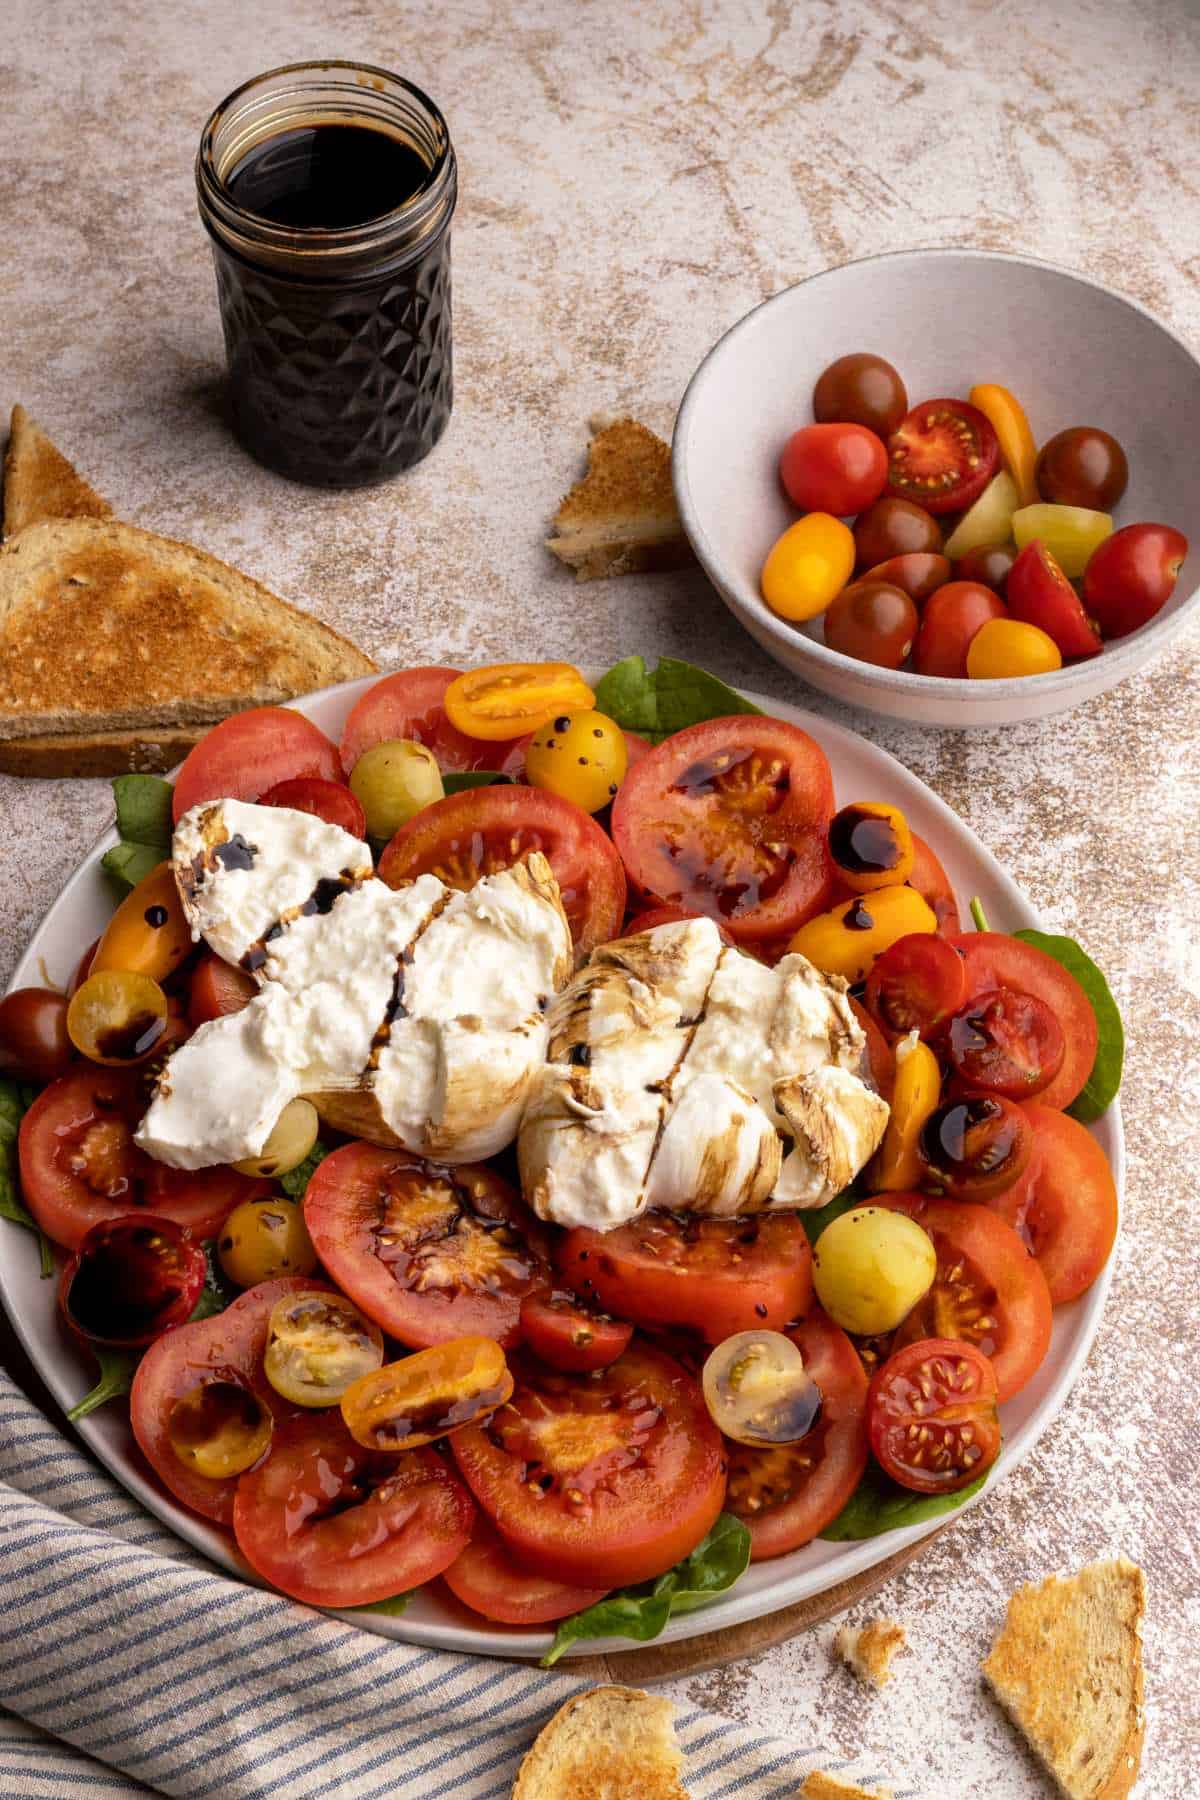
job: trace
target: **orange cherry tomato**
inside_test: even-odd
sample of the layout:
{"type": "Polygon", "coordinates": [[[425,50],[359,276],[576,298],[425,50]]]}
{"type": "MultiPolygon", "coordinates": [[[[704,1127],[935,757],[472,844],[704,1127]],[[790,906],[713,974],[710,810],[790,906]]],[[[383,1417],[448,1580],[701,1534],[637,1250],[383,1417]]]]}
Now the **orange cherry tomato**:
{"type": "Polygon", "coordinates": [[[914,856],[912,835],[902,811],[888,803],[864,801],[852,803],[842,808],[831,821],[829,832],[830,853],[842,883],[853,892],[867,892],[880,887],[906,882],[911,874],[914,856]]]}
{"type": "Polygon", "coordinates": [[[367,1449],[391,1452],[419,1448],[472,1422],[480,1423],[510,1398],[514,1381],[496,1340],[475,1334],[433,1346],[366,1373],[350,1384],[341,1398],[341,1413],[353,1439],[367,1449]]]}
{"type": "Polygon", "coordinates": [[[986,383],[973,386],[968,398],[990,422],[998,439],[1003,462],[1016,483],[1022,506],[1030,505],[1039,498],[1035,476],[1037,452],[1029,422],[1021,404],[1007,388],[998,384],[986,383]]]}
{"type": "Polygon", "coordinates": [[[1030,676],[1052,672],[1062,668],[1062,656],[1053,639],[1039,627],[1010,618],[994,618],[980,626],[967,649],[966,673],[972,679],[999,679],[1030,676]]]}
{"type": "Polygon", "coordinates": [[[803,622],[824,612],[850,579],[854,567],[855,549],[853,534],[841,519],[825,512],[811,512],[786,529],[771,548],[761,571],[761,592],[769,608],[779,616],[793,622],[803,622]]]}
{"type": "Polygon", "coordinates": [[[184,915],[171,863],[165,860],[149,872],[120,903],[99,941],[88,972],[92,977],[104,971],[118,970],[144,975],[161,984],[183,962],[193,947],[190,927],[184,915]]]}
{"type": "Polygon", "coordinates": [[[536,731],[555,717],[593,709],[596,698],[574,665],[554,662],[492,665],[458,675],[446,688],[441,705],[450,724],[467,737],[487,741],[506,741],[536,731]]]}

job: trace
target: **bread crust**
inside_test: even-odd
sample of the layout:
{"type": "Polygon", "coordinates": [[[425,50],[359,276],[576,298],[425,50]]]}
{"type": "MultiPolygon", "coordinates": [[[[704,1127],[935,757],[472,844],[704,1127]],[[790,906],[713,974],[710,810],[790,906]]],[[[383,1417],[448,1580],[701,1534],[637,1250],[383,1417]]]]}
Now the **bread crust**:
{"type": "Polygon", "coordinates": [[[151,729],[80,735],[68,734],[0,740],[0,773],[27,778],[80,778],[109,776],[126,773],[164,773],[179,764],[204,733],[204,728],[180,731],[151,729]]]}

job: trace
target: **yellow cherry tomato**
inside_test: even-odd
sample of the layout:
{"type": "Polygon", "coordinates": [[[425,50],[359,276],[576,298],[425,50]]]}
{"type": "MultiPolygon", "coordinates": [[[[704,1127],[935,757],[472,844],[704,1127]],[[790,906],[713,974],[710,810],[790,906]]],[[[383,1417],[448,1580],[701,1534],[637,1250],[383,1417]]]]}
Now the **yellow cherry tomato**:
{"type": "Polygon", "coordinates": [[[967,654],[967,675],[976,679],[999,679],[1048,673],[1061,668],[1062,658],[1057,646],[1049,635],[1036,626],[1008,618],[997,618],[986,622],[971,641],[967,654]]]}
{"type": "Polygon", "coordinates": [[[318,1260],[298,1204],[282,1198],[243,1202],[229,1213],[217,1241],[218,1258],[226,1275],[244,1289],[281,1275],[312,1275],[318,1260]]]}
{"type": "Polygon", "coordinates": [[[855,892],[866,892],[907,882],[913,866],[914,850],[911,832],[902,811],[886,803],[863,801],[849,804],[835,815],[829,826],[830,854],[843,884],[855,892]]]}
{"type": "Polygon", "coordinates": [[[319,1120],[315,1107],[306,1098],[295,1098],[283,1108],[262,1150],[255,1156],[239,1161],[232,1166],[247,1176],[274,1179],[290,1172],[304,1162],[312,1150],[318,1136],[319,1120]]]}
{"type": "Polygon", "coordinates": [[[69,1001],[66,1020],[68,1034],[76,1049],[91,1061],[110,1066],[121,1066],[140,1062],[152,1055],[167,1028],[169,1005],[163,989],[148,975],[117,969],[109,969],[89,975],[69,1001]]]}
{"type": "Polygon", "coordinates": [[[177,1459],[197,1474],[212,1479],[226,1479],[252,1468],[269,1448],[273,1430],[272,1414],[254,1392],[238,1381],[218,1378],[202,1382],[180,1396],[172,1406],[167,1425],[168,1440],[177,1459]]]}
{"type": "Polygon", "coordinates": [[[915,889],[906,885],[883,886],[808,920],[790,940],[788,951],[802,954],[823,973],[840,975],[852,983],[863,978],[879,955],[901,937],[911,934],[936,932],[938,922],[931,908],[915,889]]]}
{"type": "Polygon", "coordinates": [[[609,717],[593,709],[580,712],[556,715],[536,732],[525,754],[525,776],[530,785],[556,793],[592,814],[612,802],[627,771],[628,753],[623,731],[609,717]]]}
{"type": "Polygon", "coordinates": [[[420,1446],[492,1413],[511,1396],[514,1384],[502,1350],[494,1340],[481,1336],[466,1336],[430,1347],[360,1377],[345,1390],[340,1403],[344,1420],[355,1441],[370,1449],[392,1452],[420,1446]]]}
{"type": "Polygon", "coordinates": [[[989,420],[996,432],[1002,457],[1017,486],[1021,505],[1028,505],[1038,498],[1035,476],[1037,452],[1029,422],[1022,406],[1010,390],[999,384],[986,383],[976,385],[970,390],[969,399],[989,420]]]}
{"type": "Polygon", "coordinates": [[[921,1173],[918,1146],[922,1128],[939,1104],[941,1093],[941,1072],[936,1056],[914,1030],[896,1045],[896,1072],[890,1115],[884,1136],[868,1179],[875,1190],[892,1192],[903,1191],[917,1187],[921,1173]]]}
{"type": "Polygon", "coordinates": [[[823,1310],[844,1331],[867,1336],[894,1331],[930,1289],[938,1268],[934,1242],[921,1226],[904,1214],[868,1205],[846,1212],[827,1226],[814,1245],[812,1271],[814,1288],[823,1310]]]}
{"type": "Polygon", "coordinates": [[[145,975],[157,982],[163,982],[193,949],[191,930],[184,914],[171,863],[165,860],[149,872],[125,897],[110,920],[98,944],[88,973],[94,975],[106,970],[122,970],[145,975]]]}
{"type": "Polygon", "coordinates": [[[278,1394],[298,1405],[317,1408],[335,1405],[353,1382],[382,1366],[384,1351],[381,1330],[342,1295],[322,1290],[289,1294],[275,1304],[270,1317],[264,1360],[265,1376],[278,1394]]]}
{"type": "Polygon", "coordinates": [[[855,544],[852,532],[842,521],[827,513],[811,512],[786,529],[773,546],[762,568],[761,581],[762,596],[775,614],[795,623],[821,615],[851,578],[855,559],[855,544]]]}
{"type": "Polygon", "coordinates": [[[595,697],[577,668],[565,663],[548,662],[493,665],[464,673],[450,683],[443,697],[443,708],[450,723],[467,736],[484,741],[505,741],[536,731],[554,717],[593,708],[595,697]]]}

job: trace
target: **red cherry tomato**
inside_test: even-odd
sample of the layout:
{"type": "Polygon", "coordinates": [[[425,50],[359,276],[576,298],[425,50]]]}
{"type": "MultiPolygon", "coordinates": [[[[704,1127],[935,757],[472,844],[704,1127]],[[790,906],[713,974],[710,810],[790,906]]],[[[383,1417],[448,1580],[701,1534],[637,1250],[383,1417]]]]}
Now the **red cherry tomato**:
{"type": "Polygon", "coordinates": [[[1061,1026],[1066,1046],[1062,1065],[1056,1077],[1037,1095],[1040,1105],[1065,1109],[1083,1089],[1094,1064],[1098,1039],[1097,1021],[1089,1000],[1077,981],[1059,962],[1038,947],[998,932],[969,932],[952,937],[951,942],[964,960],[968,1002],[999,987],[1030,994],[1044,1002],[1061,1026]]]}
{"type": "Polygon", "coordinates": [[[17,1080],[44,1083],[52,1081],[66,1073],[76,1054],[65,1025],[69,998],[51,989],[31,987],[13,990],[0,1001],[0,1074],[17,1080]]]}
{"type": "MultiPolygon", "coordinates": [[[[521,786],[491,786],[449,795],[420,811],[396,833],[381,856],[377,873],[391,887],[401,887],[427,871],[437,875],[451,887],[468,888],[483,876],[511,866],[533,851],[541,851],[551,864],[577,947],[582,953],[618,936],[626,904],[626,882],[621,860],[605,830],[582,810],[554,793],[521,786]]],[[[628,773],[616,805],[629,783],[628,773]]]]}
{"type": "Polygon", "coordinates": [[[883,1099],[891,1104],[894,1092],[896,1071],[895,1056],[891,1045],[876,1021],[859,1000],[851,996],[848,1003],[866,1037],[866,1054],[870,1080],[883,1099]]]}
{"type": "Polygon", "coordinates": [[[854,353],[840,357],[823,371],[813,390],[813,414],[819,423],[851,422],[867,428],[884,440],[896,428],[907,410],[908,402],[904,383],[895,368],[881,357],[868,353],[854,353]]]}
{"type": "Polygon", "coordinates": [[[627,757],[627,768],[631,767],[645,756],[649,754],[653,747],[650,742],[637,734],[623,730],[622,734],[625,741],[627,757]]]}
{"type": "Polygon", "coordinates": [[[960,914],[953,887],[941,862],[927,842],[914,832],[912,836],[914,855],[913,866],[908,877],[908,884],[921,894],[934,913],[940,933],[957,933],[960,925],[960,914]]]}
{"type": "Polygon", "coordinates": [[[1008,616],[1005,605],[991,589],[975,581],[952,581],[937,589],[924,606],[916,636],[913,654],[914,667],[919,674],[965,679],[967,675],[967,652],[976,633],[989,620],[1008,616]]]}
{"type": "Polygon", "coordinates": [[[1069,1115],[1032,1102],[1023,1107],[1033,1129],[1034,1145],[1030,1166],[1021,1181],[987,1205],[1016,1229],[1041,1267],[1055,1306],[1075,1299],[1092,1285],[1110,1256],[1118,1229],[1119,1208],[1115,1183],[1104,1151],[1084,1126],[1069,1115]]]}
{"type": "Polygon", "coordinates": [[[892,584],[863,578],[844,589],[833,600],[824,615],[824,641],[828,647],[846,656],[888,669],[899,669],[911,652],[917,631],[918,613],[914,602],[905,590],[892,584]]]}
{"type": "Polygon", "coordinates": [[[922,1166],[922,1187],[957,1200],[976,1201],[992,1198],[1014,1184],[1028,1165],[1032,1152],[1032,1133],[1026,1118],[1016,1104],[995,1094],[970,1093],[952,1098],[940,1105],[923,1125],[919,1142],[919,1155],[922,1166]]]}
{"type": "Polygon", "coordinates": [[[550,1370],[517,1352],[509,1361],[516,1383],[512,1397],[481,1426],[469,1424],[452,1434],[449,1445],[459,1470],[511,1553],[536,1573],[569,1584],[618,1586],[655,1578],[689,1553],[709,1529],[721,1510],[726,1484],[722,1440],[708,1415],[698,1383],[671,1357],[637,1339],[611,1367],[582,1377],[550,1370]]]}
{"type": "MultiPolygon", "coordinates": [[[[1048,1086],[1062,1067],[1066,1041],[1061,1027],[1046,1003],[1033,996],[1003,988],[976,997],[951,1019],[945,1035],[946,1053],[955,1072],[969,1087],[1013,1099],[1031,1098],[1048,1086]]],[[[959,964],[960,986],[965,989],[965,970],[955,951],[948,950],[959,964]]]]}
{"type": "Polygon", "coordinates": [[[360,839],[366,837],[366,821],[364,811],[356,796],[342,782],[306,777],[299,777],[278,783],[261,796],[261,804],[292,809],[318,817],[360,839]]]}
{"type": "Polygon", "coordinates": [[[958,579],[987,586],[1003,598],[1006,591],[1007,579],[1016,560],[1017,552],[1013,546],[996,544],[978,547],[967,552],[954,565],[958,579]]]}
{"type": "Polygon", "coordinates": [[[651,906],[667,904],[703,912],[723,923],[738,944],[777,938],[793,931],[827,904],[832,877],[825,836],[833,810],[833,778],[825,754],[807,733],[781,720],[741,715],[695,725],[671,736],[628,772],[612,807],[612,832],[632,885],[651,906]]]}
{"type": "Polygon", "coordinates": [[[880,437],[875,432],[855,423],[819,423],[800,428],[787,442],[780,460],[781,481],[794,505],[804,511],[824,512],[839,517],[857,514],[880,497],[888,476],[888,456],[880,437]]]}
{"type": "Polygon", "coordinates": [[[805,1314],[812,1300],[811,1250],[797,1214],[780,1212],[735,1219],[695,1218],[660,1212],[651,1212],[607,1232],[579,1226],[566,1232],[556,1245],[556,1261],[566,1283],[583,1298],[610,1313],[646,1326],[682,1326],[701,1333],[709,1344],[754,1327],[778,1331],[805,1314]]]}
{"type": "Polygon", "coordinates": [[[232,1520],[239,1548],[253,1569],[281,1591],[312,1606],[361,1607],[408,1591],[443,1573],[469,1542],[475,1509],[460,1481],[439,1455],[426,1447],[384,1456],[363,1448],[351,1436],[337,1411],[296,1416],[276,1429],[265,1460],[239,1478],[232,1520]]]}
{"type": "MultiPolygon", "coordinates": [[[[661,925],[681,922],[707,915],[679,906],[665,905],[639,912],[627,922],[621,935],[628,936],[655,929],[661,925]]],[[[724,926],[718,922],[718,927],[723,943],[732,944],[734,940],[724,926]]]]}
{"type": "Polygon", "coordinates": [[[233,1206],[271,1194],[270,1183],[253,1180],[225,1166],[184,1172],[153,1161],[133,1143],[133,1132],[147,1104],[138,1074],[83,1064],[41,1091],[21,1121],[18,1143],[22,1192],[29,1210],[48,1237],[69,1250],[76,1250],[91,1227],[141,1212],[161,1216],[203,1238],[216,1236],[233,1206]]]}
{"type": "Polygon", "coordinates": [[[581,1611],[603,1599],[609,1590],[574,1586],[538,1576],[515,1561],[494,1529],[479,1515],[474,1525],[472,1539],[443,1574],[444,1583],[457,1600],[476,1614],[506,1624],[527,1626],[555,1621],[581,1611]]]}
{"type": "Polygon", "coordinates": [[[968,1342],[943,1339],[922,1339],[900,1348],[877,1370],[870,1385],[866,1412],[871,1449],[886,1474],[906,1488],[921,1493],[954,1493],[990,1469],[999,1452],[1001,1442],[995,1369],[987,1357],[968,1342]]]}
{"type": "Polygon", "coordinates": [[[240,1011],[258,991],[257,985],[248,974],[209,951],[199,959],[192,974],[189,990],[188,1019],[193,1029],[220,1017],[240,1011]]]}
{"type": "Polygon", "coordinates": [[[75,993],[90,973],[101,940],[98,936],[84,953],[74,971],[67,988],[67,996],[68,1000],[73,997],[75,993]]]}
{"type": "Polygon", "coordinates": [[[867,1006],[886,1034],[896,1040],[914,1029],[929,1039],[963,1004],[966,986],[962,960],[943,936],[913,933],[896,941],[877,958],[868,975],[864,997],[867,1006]]]}
{"type": "Polygon", "coordinates": [[[1083,574],[1083,602],[1105,638],[1122,638],[1150,621],[1160,611],[1173,592],[1180,569],[1188,554],[1188,540],[1181,532],[1163,524],[1141,523],[1122,527],[1096,548],[1083,574]]]}
{"type": "Polygon", "coordinates": [[[913,407],[888,441],[888,495],[910,500],[935,515],[967,509],[997,473],[1000,458],[999,443],[993,426],[980,410],[967,402],[941,397],[913,407]]]}
{"type": "Polygon", "coordinates": [[[441,705],[447,688],[462,672],[454,668],[431,666],[404,670],[383,678],[364,693],[351,710],[344,725],[340,749],[341,765],[347,779],[364,751],[389,740],[416,741],[431,750],[443,772],[463,772],[492,769],[515,775],[522,769],[527,738],[493,743],[470,738],[450,724],[441,705]]]}
{"type": "Polygon", "coordinates": [[[633,1333],[633,1325],[582,1306],[572,1295],[558,1291],[540,1291],[526,1295],[520,1306],[520,1331],[522,1340],[539,1359],[553,1368],[575,1373],[586,1373],[610,1365],[626,1350],[633,1333]]]}
{"type": "Polygon", "coordinates": [[[853,529],[856,552],[856,567],[862,572],[886,561],[908,555],[940,555],[943,548],[943,531],[928,509],[906,500],[887,497],[878,500],[857,519],[853,529]]]}
{"type": "Polygon", "coordinates": [[[1094,427],[1075,427],[1059,432],[1044,445],[1038,455],[1035,476],[1039,496],[1045,501],[1109,513],[1123,495],[1128,481],[1128,464],[1123,448],[1109,433],[1094,427]]]}
{"type": "Polygon", "coordinates": [[[302,777],[341,781],[341,767],[335,745],[304,715],[284,707],[272,706],[251,709],[231,716],[212,728],[188,754],[177,777],[172,802],[174,822],[199,803],[224,798],[253,802],[281,781],[302,777]]]}
{"type": "Polygon", "coordinates": [[[1064,658],[1088,657],[1099,653],[1102,648],[1100,633],[1085,611],[1074,589],[1053,556],[1036,538],[1020,551],[1007,577],[1006,598],[1010,615],[1022,622],[1036,626],[1052,638],[1064,658]]]}
{"type": "Polygon", "coordinates": [[[63,1270],[59,1291],[59,1308],[71,1329],[88,1342],[113,1346],[140,1347],[187,1321],[201,1293],[207,1273],[207,1261],[203,1246],[170,1220],[144,1215],[101,1222],[87,1232],[63,1270]]]}
{"type": "Polygon", "coordinates": [[[850,1339],[816,1307],[789,1335],[801,1352],[805,1367],[821,1393],[821,1409],[814,1427],[798,1443],[760,1449],[726,1441],[729,1471],[726,1507],[746,1524],[751,1534],[751,1561],[763,1561],[789,1552],[809,1542],[837,1516],[862,1477],[869,1456],[865,1412],[868,1384],[860,1359],[850,1339]]]}
{"type": "Polygon", "coordinates": [[[868,582],[883,582],[900,588],[916,602],[923,602],[937,589],[950,581],[953,573],[953,566],[944,555],[926,552],[914,552],[893,556],[866,571],[861,580],[868,582]]]}

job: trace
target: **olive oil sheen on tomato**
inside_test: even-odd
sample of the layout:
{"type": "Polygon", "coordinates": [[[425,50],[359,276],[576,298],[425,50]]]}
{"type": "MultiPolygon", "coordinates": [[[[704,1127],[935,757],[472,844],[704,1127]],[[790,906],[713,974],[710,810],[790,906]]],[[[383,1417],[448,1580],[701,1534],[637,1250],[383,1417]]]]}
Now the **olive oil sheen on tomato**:
{"type": "Polygon", "coordinates": [[[336,230],[360,225],[391,212],[413,197],[429,181],[429,167],[413,147],[389,132],[364,125],[317,122],[277,133],[255,146],[234,168],[226,182],[237,205],[275,224],[298,229],[336,230]]]}

